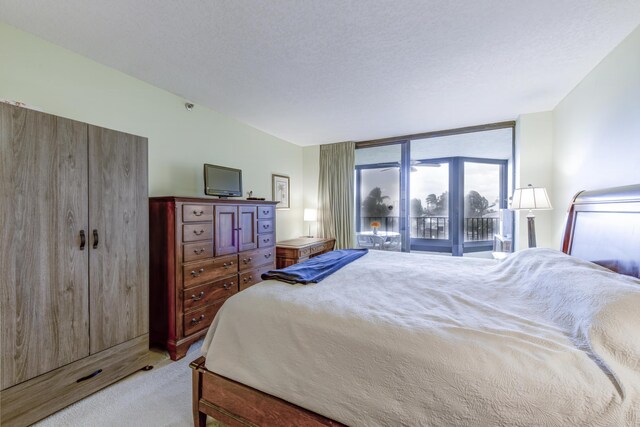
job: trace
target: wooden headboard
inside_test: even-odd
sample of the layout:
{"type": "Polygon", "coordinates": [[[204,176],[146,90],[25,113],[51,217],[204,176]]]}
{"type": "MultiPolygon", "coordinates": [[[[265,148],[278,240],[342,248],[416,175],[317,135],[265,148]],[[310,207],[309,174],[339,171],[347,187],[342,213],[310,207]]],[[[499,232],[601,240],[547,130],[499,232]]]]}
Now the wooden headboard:
{"type": "Polygon", "coordinates": [[[583,191],[576,194],[569,208],[562,247],[564,253],[596,263],[619,273],[640,278],[640,184],[592,191],[583,191]]]}

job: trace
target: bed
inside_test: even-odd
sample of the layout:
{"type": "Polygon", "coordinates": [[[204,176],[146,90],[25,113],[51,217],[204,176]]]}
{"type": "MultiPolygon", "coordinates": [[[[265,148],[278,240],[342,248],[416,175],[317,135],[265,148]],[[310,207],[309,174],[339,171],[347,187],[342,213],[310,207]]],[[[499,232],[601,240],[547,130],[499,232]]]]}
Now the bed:
{"type": "Polygon", "coordinates": [[[192,363],[194,424],[204,426],[207,414],[231,426],[268,425],[640,425],[640,215],[640,185],[578,193],[571,203],[561,252],[545,249],[522,250],[502,261],[372,252],[315,285],[291,285],[273,281],[264,282],[229,299],[217,315],[203,344],[203,356],[192,363]]]}

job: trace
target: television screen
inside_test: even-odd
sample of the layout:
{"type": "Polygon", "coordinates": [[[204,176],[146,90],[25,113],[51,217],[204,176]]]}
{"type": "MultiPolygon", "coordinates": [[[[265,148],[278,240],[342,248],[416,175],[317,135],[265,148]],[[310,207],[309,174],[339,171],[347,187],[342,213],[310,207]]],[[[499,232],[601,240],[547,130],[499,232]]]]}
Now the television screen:
{"type": "Polygon", "coordinates": [[[205,195],[224,197],[242,197],[242,170],[215,165],[205,164],[204,167],[205,195]]]}

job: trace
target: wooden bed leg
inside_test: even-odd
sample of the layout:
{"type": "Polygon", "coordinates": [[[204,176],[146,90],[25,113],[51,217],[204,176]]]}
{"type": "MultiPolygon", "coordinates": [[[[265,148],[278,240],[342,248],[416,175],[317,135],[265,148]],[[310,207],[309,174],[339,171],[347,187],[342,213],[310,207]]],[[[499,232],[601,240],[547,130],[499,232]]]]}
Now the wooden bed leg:
{"type": "Polygon", "coordinates": [[[195,427],[206,427],[207,415],[199,411],[199,403],[201,395],[201,373],[197,369],[193,369],[192,374],[192,407],[195,427]]]}
{"type": "Polygon", "coordinates": [[[207,418],[207,414],[200,412],[196,412],[198,413],[194,413],[194,426],[197,427],[204,427],[206,426],[207,418]]]}

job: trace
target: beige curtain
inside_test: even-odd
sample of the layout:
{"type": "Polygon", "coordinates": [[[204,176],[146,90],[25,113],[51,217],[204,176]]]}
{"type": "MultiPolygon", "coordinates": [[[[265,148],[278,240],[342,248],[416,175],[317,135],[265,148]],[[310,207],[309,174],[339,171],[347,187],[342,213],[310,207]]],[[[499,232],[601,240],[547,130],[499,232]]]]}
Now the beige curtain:
{"type": "Polygon", "coordinates": [[[344,142],[335,144],[321,145],[320,149],[319,170],[318,201],[318,234],[322,237],[332,237],[336,239],[336,249],[354,248],[355,244],[354,215],[354,205],[355,201],[354,194],[355,142],[344,142]]]}

